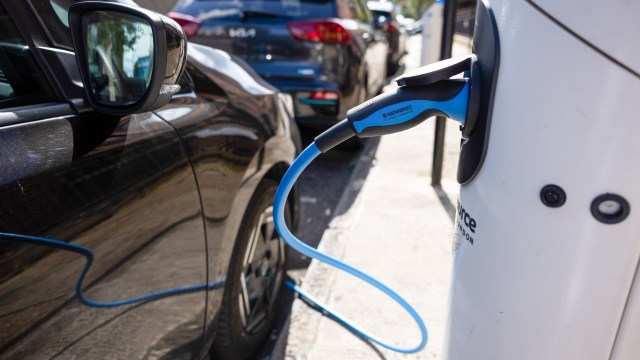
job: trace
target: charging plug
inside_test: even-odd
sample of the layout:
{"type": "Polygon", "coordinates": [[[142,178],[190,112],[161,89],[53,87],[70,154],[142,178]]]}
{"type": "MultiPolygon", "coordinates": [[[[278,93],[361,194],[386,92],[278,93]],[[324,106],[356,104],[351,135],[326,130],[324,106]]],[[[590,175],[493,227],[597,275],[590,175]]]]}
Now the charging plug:
{"type": "Polygon", "coordinates": [[[469,93],[469,85],[465,79],[457,80],[444,80],[428,85],[413,87],[404,86],[382,94],[370,100],[351,110],[347,114],[347,118],[356,135],[362,138],[389,134],[406,130],[418,124],[432,116],[444,116],[460,122],[464,124],[468,105],[469,93]]]}
{"type": "Polygon", "coordinates": [[[442,61],[419,68],[400,77],[395,80],[399,87],[375,97],[355,107],[347,112],[347,118],[315,138],[315,142],[321,152],[325,152],[351,137],[355,135],[361,138],[384,135],[406,130],[418,124],[432,116],[444,116],[459,122],[464,125],[469,118],[475,116],[477,97],[475,90],[478,86],[476,81],[470,82],[468,77],[460,79],[449,79],[453,76],[470,70],[477,60],[474,54],[442,61]]]}

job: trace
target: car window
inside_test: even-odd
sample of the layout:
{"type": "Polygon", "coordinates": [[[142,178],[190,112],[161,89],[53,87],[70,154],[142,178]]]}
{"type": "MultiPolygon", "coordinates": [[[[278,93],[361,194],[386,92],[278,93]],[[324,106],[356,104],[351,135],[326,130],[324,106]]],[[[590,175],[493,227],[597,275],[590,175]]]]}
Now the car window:
{"type": "Polygon", "coordinates": [[[68,21],[68,10],[75,0],[29,0],[29,2],[35,11],[34,12],[40,19],[43,26],[46,30],[54,45],[71,50],[72,48],[72,44],[68,21]]]}
{"type": "Polygon", "coordinates": [[[391,13],[385,11],[371,10],[371,12],[375,18],[382,17],[384,17],[388,23],[394,20],[391,13]]]}
{"type": "Polygon", "coordinates": [[[184,1],[178,4],[174,10],[175,11],[197,17],[203,21],[232,20],[255,21],[277,21],[283,19],[303,20],[303,19],[335,17],[336,13],[335,0],[247,0],[241,1],[231,0],[198,0],[196,1],[184,1]]]}
{"type": "Polygon", "coordinates": [[[0,109],[17,106],[30,105],[53,100],[50,88],[45,81],[43,76],[34,59],[28,46],[20,34],[16,26],[9,17],[5,9],[0,5],[0,109]]]}

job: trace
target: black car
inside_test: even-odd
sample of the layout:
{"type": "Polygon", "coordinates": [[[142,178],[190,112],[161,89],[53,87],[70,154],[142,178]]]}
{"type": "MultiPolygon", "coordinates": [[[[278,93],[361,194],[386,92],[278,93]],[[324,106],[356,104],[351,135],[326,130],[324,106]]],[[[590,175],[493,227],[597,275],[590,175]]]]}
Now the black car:
{"type": "Polygon", "coordinates": [[[298,1],[278,0],[251,0],[243,1],[221,0],[179,1],[169,15],[182,25],[190,41],[218,48],[239,56],[248,62],[257,73],[271,84],[293,96],[296,118],[299,124],[320,129],[329,127],[345,117],[348,110],[379,92],[385,82],[386,74],[387,41],[380,24],[375,21],[363,0],[302,0],[298,1]]]}
{"type": "MultiPolygon", "coordinates": [[[[65,0],[0,1],[0,257],[0,359],[75,358],[79,359],[200,358],[211,355],[215,358],[240,359],[250,357],[270,333],[282,288],[286,260],[285,247],[273,227],[272,203],[277,183],[300,149],[290,98],[259,78],[245,63],[222,51],[186,42],[181,28],[170,19],[140,8],[102,2],[84,2],[72,6],[65,0]]],[[[288,220],[296,224],[297,202],[294,195],[289,201],[288,220]]]]}

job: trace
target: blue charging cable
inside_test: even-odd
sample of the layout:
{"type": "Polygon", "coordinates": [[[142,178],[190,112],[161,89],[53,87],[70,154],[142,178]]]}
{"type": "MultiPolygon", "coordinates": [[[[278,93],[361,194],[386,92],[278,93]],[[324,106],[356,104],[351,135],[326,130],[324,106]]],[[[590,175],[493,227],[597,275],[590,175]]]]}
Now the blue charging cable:
{"type": "MultiPolygon", "coordinates": [[[[302,172],[321,152],[314,142],[308,148],[304,150],[287,171],[277,190],[274,203],[276,213],[275,224],[277,230],[285,242],[300,253],[327,263],[351,274],[378,288],[406,309],[416,322],[420,330],[422,338],[419,345],[413,348],[403,348],[388,344],[340,315],[291,282],[287,280],[286,285],[325,314],[357,334],[382,346],[400,353],[412,353],[420,351],[427,345],[427,331],[424,323],[416,311],[399,295],[382,283],[363,272],[325,254],[320,253],[295,237],[286,226],[284,215],[284,209],[288,195],[297,179],[302,172]]],[[[110,308],[133,304],[197,291],[218,289],[225,284],[225,278],[213,282],[190,286],[172,288],[123,300],[106,302],[94,301],[85,296],[83,288],[83,282],[93,262],[94,252],[89,248],[84,246],[53,239],[33,236],[0,232],[0,239],[53,248],[78,254],[85,258],[85,264],[76,282],[75,294],[79,301],[88,306],[100,308],[110,308]]]]}
{"type": "MultiPolygon", "coordinates": [[[[416,321],[421,330],[422,338],[420,345],[415,348],[406,349],[387,344],[356,325],[351,323],[343,317],[288,280],[286,281],[286,285],[325,314],[361,336],[397,352],[410,353],[419,351],[425,347],[427,340],[427,334],[425,325],[415,310],[402,298],[386,286],[368,275],[314,249],[303,243],[294,236],[284,224],[284,203],[293,185],[300,174],[312,160],[320,154],[320,150],[313,143],[299,157],[286,174],[277,192],[275,201],[276,215],[275,226],[287,244],[305,255],[318,259],[353,274],[383,291],[406,309],[416,321]]],[[[118,301],[103,302],[91,300],[84,295],[83,282],[93,262],[94,252],[89,248],[84,246],[53,239],[33,236],[0,232],[0,239],[53,248],[78,254],[85,258],[85,264],[76,282],[75,289],[75,295],[81,303],[91,307],[104,308],[110,308],[128,305],[178,295],[205,290],[212,290],[220,288],[225,285],[225,278],[213,282],[190,286],[172,288],[118,301]]]]}
{"type": "Polygon", "coordinates": [[[173,288],[151,293],[128,299],[110,302],[100,302],[89,299],[85,296],[82,285],[85,277],[93,263],[94,253],[91,249],[84,246],[78,245],[57,240],[25,235],[5,233],[0,233],[0,239],[13,241],[54,248],[79,254],[86,259],[85,265],[76,283],[75,290],[75,294],[79,301],[88,306],[102,308],[108,308],[122,306],[172,296],[204,290],[211,290],[221,288],[224,284],[226,280],[222,279],[209,283],[205,283],[197,285],[173,288]]]}
{"type": "Polygon", "coordinates": [[[348,111],[346,118],[321,134],[296,158],[284,176],[276,192],[274,204],[275,214],[275,226],[282,239],[292,248],[305,255],[331,265],[356,277],[374,286],[402,306],[411,316],[419,328],[421,335],[420,343],[412,348],[399,347],[388,343],[373,335],[340,315],[291,282],[285,283],[307,302],[357,335],[381,346],[400,353],[413,353],[421,351],[427,344],[428,336],[426,327],[420,316],[407,301],[383,283],[358,269],[320,252],[301,241],[287,228],[284,213],[287,198],[295,182],[304,170],[318,155],[327,151],[355,135],[361,138],[385,135],[410,129],[432,116],[445,116],[464,124],[470,112],[471,85],[467,79],[446,80],[451,76],[471,66],[474,56],[468,56],[434,64],[433,68],[425,67],[413,75],[396,80],[400,87],[377,96],[348,111]]]}
{"type": "MultiPolygon", "coordinates": [[[[477,108],[477,96],[470,95],[475,87],[469,84],[468,79],[446,80],[452,76],[468,69],[476,62],[475,54],[463,57],[450,59],[421,68],[418,72],[398,78],[398,89],[382,94],[350,110],[347,114],[347,118],[320,135],[296,159],[285,174],[276,192],[274,206],[276,214],[275,226],[282,239],[291,247],[304,255],[319,260],[349,273],[374,286],[402,306],[411,316],[419,327],[421,338],[419,345],[412,348],[402,348],[387,343],[346,319],[291,282],[286,280],[286,285],[296,292],[305,300],[333,319],[358,335],[391,350],[402,353],[413,353],[421,351],[426,346],[428,337],[426,326],[417,312],[401,296],[379,281],[365,273],[317,250],[307,245],[297,238],[286,226],[284,211],[287,198],[295,182],[306,167],[321,153],[325,152],[355,135],[359,137],[379,136],[406,130],[435,115],[445,116],[464,124],[468,118],[474,118],[477,108]],[[474,100],[474,106],[470,106],[470,100],[474,100]]],[[[76,283],[75,293],[79,300],[87,306],[106,308],[127,305],[196,291],[217,289],[224,285],[225,279],[197,285],[173,288],[119,301],[109,302],[96,302],[85,297],[82,287],[83,281],[93,261],[94,254],[92,250],[83,246],[40,237],[5,233],[0,233],[0,239],[10,240],[55,248],[80,254],[86,258],[86,263],[76,283]]]]}
{"type": "Polygon", "coordinates": [[[404,348],[387,343],[343,317],[291,282],[285,283],[306,301],[345,327],[361,337],[391,350],[402,353],[415,353],[423,349],[427,344],[427,328],[419,315],[408,302],[387,286],[369,275],[335,258],[320,252],[298,239],[287,227],[284,217],[284,208],[294,184],[304,169],[319,155],[326,152],[355,135],[361,138],[385,135],[407,130],[419,124],[431,116],[445,116],[466,125],[467,119],[475,117],[477,99],[468,78],[458,79],[448,79],[452,76],[467,70],[476,62],[475,54],[442,61],[426,66],[396,79],[399,87],[370,99],[347,112],[347,117],[319,135],[315,139],[293,162],[280,182],[274,203],[276,229],[284,241],[295,250],[307,256],[321,261],[348,273],[374,286],[402,306],[411,316],[420,330],[421,339],[419,344],[412,348],[404,348]]]}
{"type": "Polygon", "coordinates": [[[416,347],[406,348],[395,346],[384,341],[346,319],[291,282],[287,281],[287,285],[307,301],[310,302],[324,313],[358,335],[391,350],[402,353],[413,353],[421,351],[426,345],[428,337],[426,326],[419,315],[408,302],[395,292],[379,281],[358,269],[320,252],[298,239],[288,228],[285,221],[285,210],[286,200],[295,182],[303,171],[321,152],[314,141],[296,159],[285,174],[276,192],[274,204],[275,212],[275,227],[284,241],[295,250],[309,257],[319,260],[355,276],[372,285],[380,290],[402,306],[411,316],[419,327],[421,335],[420,343],[416,347]]]}

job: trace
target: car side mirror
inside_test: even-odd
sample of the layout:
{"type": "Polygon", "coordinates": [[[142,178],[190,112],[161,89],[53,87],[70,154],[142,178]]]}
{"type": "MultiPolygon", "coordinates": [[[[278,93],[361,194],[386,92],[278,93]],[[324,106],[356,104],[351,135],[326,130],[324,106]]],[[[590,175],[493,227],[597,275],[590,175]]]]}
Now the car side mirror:
{"type": "Polygon", "coordinates": [[[180,88],[177,83],[186,63],[186,37],[181,27],[172,19],[146,9],[116,3],[98,2],[81,2],[71,6],[69,10],[69,20],[76,57],[88,102],[96,110],[103,113],[118,115],[147,112],[164,106],[180,88]]]}

